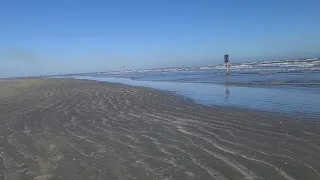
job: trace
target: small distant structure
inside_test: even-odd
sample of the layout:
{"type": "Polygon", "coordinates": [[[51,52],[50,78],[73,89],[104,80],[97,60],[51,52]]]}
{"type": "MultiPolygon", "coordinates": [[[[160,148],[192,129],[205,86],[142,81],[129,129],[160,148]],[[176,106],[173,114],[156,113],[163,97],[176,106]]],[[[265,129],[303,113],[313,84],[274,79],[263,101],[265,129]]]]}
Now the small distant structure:
{"type": "Polygon", "coordinates": [[[226,74],[228,77],[229,73],[229,56],[230,55],[226,54],[224,56],[224,61],[226,65],[226,74]]]}

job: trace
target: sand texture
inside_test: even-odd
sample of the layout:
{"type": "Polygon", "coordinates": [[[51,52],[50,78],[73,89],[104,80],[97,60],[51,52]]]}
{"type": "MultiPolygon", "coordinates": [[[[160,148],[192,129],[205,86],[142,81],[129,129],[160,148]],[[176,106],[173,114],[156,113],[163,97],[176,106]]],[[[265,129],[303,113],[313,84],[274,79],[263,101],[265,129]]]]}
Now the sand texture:
{"type": "Polygon", "coordinates": [[[320,123],[303,119],[298,120],[278,114],[221,107],[205,107],[160,91],[140,87],[136,87],[85,80],[49,79],[33,80],[0,80],[0,179],[15,180],[33,179],[37,180],[62,179],[103,180],[107,179],[128,180],[156,179],[167,180],[175,179],[188,180],[196,179],[203,180],[248,180],[261,179],[284,180],[320,180],[320,123]]]}

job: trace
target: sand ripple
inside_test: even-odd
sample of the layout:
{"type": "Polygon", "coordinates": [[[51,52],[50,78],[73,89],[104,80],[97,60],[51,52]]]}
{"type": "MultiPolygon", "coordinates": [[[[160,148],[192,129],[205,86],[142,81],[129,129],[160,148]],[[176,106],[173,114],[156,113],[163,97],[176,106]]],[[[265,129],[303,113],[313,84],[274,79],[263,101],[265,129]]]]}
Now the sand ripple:
{"type": "Polygon", "coordinates": [[[316,180],[320,179],[320,124],[312,121],[300,121],[280,115],[262,112],[216,107],[203,107],[159,91],[144,88],[82,80],[69,80],[57,79],[32,81],[32,87],[26,79],[23,83],[16,81],[0,83],[0,90],[9,90],[15,87],[14,93],[7,92],[0,99],[0,173],[0,179],[35,179],[39,180],[60,179],[187,179],[247,180],[264,179],[290,180],[301,179],[316,180]]]}

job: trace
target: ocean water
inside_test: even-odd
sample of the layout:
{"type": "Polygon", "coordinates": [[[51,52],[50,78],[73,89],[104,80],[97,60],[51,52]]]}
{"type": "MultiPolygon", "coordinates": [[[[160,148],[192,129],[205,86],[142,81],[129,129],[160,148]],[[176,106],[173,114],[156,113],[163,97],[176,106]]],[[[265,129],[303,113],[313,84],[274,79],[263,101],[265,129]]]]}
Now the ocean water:
{"type": "Polygon", "coordinates": [[[186,67],[134,70],[129,70],[114,72],[103,72],[73,75],[72,78],[87,79],[120,83],[138,86],[144,86],[173,92],[191,99],[198,103],[209,105],[217,105],[231,107],[238,107],[268,111],[286,113],[293,115],[301,116],[320,117],[320,59],[314,57],[313,59],[293,60],[285,60],[258,62],[248,62],[244,63],[230,64],[230,75],[226,76],[224,64],[218,65],[211,65],[192,67],[186,67]]]}

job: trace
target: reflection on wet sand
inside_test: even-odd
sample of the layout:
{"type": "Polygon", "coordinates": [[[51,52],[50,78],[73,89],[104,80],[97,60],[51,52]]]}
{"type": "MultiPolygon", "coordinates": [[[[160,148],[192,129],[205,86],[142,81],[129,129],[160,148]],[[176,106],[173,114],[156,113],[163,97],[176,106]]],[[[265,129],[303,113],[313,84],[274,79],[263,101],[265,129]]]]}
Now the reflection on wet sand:
{"type": "Polygon", "coordinates": [[[229,98],[230,92],[229,88],[230,87],[226,86],[226,91],[225,102],[227,102],[229,98]]]}
{"type": "Polygon", "coordinates": [[[229,86],[228,87],[229,80],[229,76],[226,76],[225,87],[226,87],[225,96],[225,102],[228,102],[229,97],[230,93],[229,86]]]}

